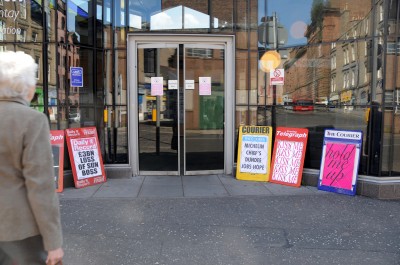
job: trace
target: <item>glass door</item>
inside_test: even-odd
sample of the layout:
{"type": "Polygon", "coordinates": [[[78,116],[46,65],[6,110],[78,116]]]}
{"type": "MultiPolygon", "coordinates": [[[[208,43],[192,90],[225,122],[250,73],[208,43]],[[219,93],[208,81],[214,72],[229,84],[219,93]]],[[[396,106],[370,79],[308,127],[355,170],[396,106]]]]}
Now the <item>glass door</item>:
{"type": "Polygon", "coordinates": [[[226,67],[233,64],[233,47],[233,37],[217,37],[219,38],[184,36],[147,36],[136,35],[130,37],[129,53],[131,58],[128,65],[130,88],[130,120],[133,125],[129,130],[133,162],[132,166],[135,175],[160,175],[231,174],[233,165],[233,142],[234,126],[233,122],[234,104],[234,86],[232,80],[233,67],[226,67]]]}
{"type": "Polygon", "coordinates": [[[185,174],[214,173],[223,172],[224,168],[224,136],[225,82],[225,49],[224,45],[211,45],[185,44],[184,47],[184,106],[185,122],[184,126],[185,150],[185,174]]]}
{"type": "Polygon", "coordinates": [[[178,138],[178,96],[179,98],[178,79],[179,62],[178,55],[178,45],[174,45],[140,44],[137,49],[137,86],[138,112],[138,133],[139,171],[156,172],[162,172],[165,174],[179,174],[179,165],[178,138]]]}

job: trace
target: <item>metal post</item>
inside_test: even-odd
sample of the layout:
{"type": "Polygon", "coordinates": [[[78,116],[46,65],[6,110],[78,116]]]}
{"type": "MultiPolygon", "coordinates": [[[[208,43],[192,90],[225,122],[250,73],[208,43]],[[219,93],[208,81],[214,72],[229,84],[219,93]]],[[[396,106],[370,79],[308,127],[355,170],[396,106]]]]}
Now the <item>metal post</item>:
{"type": "MultiPolygon", "coordinates": [[[[156,96],[156,152],[158,156],[160,153],[160,108],[161,110],[160,106],[162,101],[161,99],[161,96],[156,96]]],[[[158,47],[156,54],[156,76],[159,76],[160,74],[160,50],[158,47]]]]}
{"type": "MultiPolygon", "coordinates": [[[[271,125],[273,128],[273,130],[276,126],[276,85],[272,85],[273,93],[273,100],[271,116],[271,125]]],[[[276,12],[273,12],[273,24],[274,42],[274,49],[276,50],[278,49],[277,32],[277,21],[276,12]]]]}

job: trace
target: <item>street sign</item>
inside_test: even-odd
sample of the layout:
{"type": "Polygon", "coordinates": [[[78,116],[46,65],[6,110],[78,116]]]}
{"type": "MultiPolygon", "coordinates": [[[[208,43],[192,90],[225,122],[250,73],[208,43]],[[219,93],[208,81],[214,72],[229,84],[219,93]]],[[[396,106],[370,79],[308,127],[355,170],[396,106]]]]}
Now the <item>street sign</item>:
{"type": "MultiPolygon", "coordinates": [[[[259,25],[258,30],[258,41],[263,45],[273,45],[275,44],[274,31],[274,25],[273,21],[269,21],[263,23],[259,25]]],[[[277,45],[283,45],[287,42],[288,38],[288,32],[282,24],[277,23],[277,45]]]]}
{"type": "Polygon", "coordinates": [[[73,87],[83,87],[83,68],[81,67],[70,67],[70,86],[73,87]]]}
{"type": "Polygon", "coordinates": [[[270,72],[270,84],[273,85],[283,85],[284,83],[284,69],[272,69],[270,72]]]}

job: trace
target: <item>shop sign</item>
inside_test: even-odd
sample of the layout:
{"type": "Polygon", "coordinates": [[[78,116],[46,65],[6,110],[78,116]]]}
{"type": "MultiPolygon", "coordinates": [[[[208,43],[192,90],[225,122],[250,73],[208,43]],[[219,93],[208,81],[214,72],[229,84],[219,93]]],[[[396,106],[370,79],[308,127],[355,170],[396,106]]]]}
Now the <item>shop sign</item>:
{"type": "Polygon", "coordinates": [[[66,135],[67,143],[75,185],[76,188],[81,188],[105,182],[106,178],[98,139],[97,132],[95,127],[86,127],[84,128],[72,128],[66,130],[66,135]]]}
{"type": "Polygon", "coordinates": [[[362,143],[362,131],[334,130],[325,130],[321,162],[320,173],[318,184],[318,189],[321,190],[333,192],[350,195],[355,195],[356,191],[356,184],[358,172],[362,143]]]}
{"type": "Polygon", "coordinates": [[[62,192],[63,190],[63,172],[64,150],[64,131],[62,130],[51,130],[50,133],[50,140],[52,149],[53,159],[54,176],[56,188],[57,193],[58,192],[62,192]]]}
{"type": "Polygon", "coordinates": [[[270,182],[291,186],[299,187],[301,183],[303,167],[308,136],[308,130],[299,128],[291,128],[277,127],[276,132],[273,155],[272,158],[271,175],[270,182]]]}
{"type": "Polygon", "coordinates": [[[83,87],[83,68],[81,67],[70,67],[70,86],[73,87],[83,87]]]}
{"type": "Polygon", "coordinates": [[[348,90],[350,91],[342,92],[341,95],[341,102],[347,102],[351,100],[352,96],[352,91],[348,90]]]}
{"type": "Polygon", "coordinates": [[[268,126],[240,126],[239,131],[238,158],[236,178],[240,180],[268,181],[270,170],[270,164],[272,140],[272,127],[268,126]]]}

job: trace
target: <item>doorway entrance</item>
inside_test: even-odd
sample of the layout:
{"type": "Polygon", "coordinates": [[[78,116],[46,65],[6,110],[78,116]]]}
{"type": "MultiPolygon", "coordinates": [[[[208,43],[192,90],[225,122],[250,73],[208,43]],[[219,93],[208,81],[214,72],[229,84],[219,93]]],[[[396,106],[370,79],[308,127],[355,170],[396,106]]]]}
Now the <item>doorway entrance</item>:
{"type": "Polygon", "coordinates": [[[180,35],[176,36],[154,35],[131,35],[129,39],[129,77],[132,121],[133,129],[130,136],[133,161],[132,167],[135,175],[182,175],[232,173],[233,163],[233,70],[233,37],[188,36],[180,35]]]}

